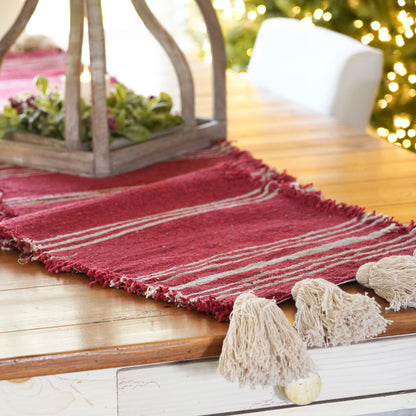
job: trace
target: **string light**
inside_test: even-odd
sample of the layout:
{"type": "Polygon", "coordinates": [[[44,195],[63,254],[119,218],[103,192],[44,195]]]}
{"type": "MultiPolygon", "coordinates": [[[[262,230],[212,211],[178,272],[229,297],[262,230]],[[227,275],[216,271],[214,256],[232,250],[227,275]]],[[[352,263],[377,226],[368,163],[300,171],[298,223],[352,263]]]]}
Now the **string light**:
{"type": "Polygon", "coordinates": [[[301,8],[299,6],[294,6],[291,10],[290,12],[294,18],[296,16],[301,12],[301,8]]]}
{"type": "Polygon", "coordinates": [[[360,29],[362,28],[364,24],[362,20],[357,19],[357,20],[354,21],[353,24],[355,28],[360,29]]]}
{"type": "Polygon", "coordinates": [[[387,138],[387,140],[391,143],[395,143],[397,139],[397,138],[396,134],[392,133],[390,133],[387,138]]]}
{"type": "Polygon", "coordinates": [[[384,27],[381,27],[378,31],[378,37],[380,41],[384,42],[388,42],[391,40],[391,36],[389,32],[388,28],[384,27]]]}
{"type": "Polygon", "coordinates": [[[396,127],[401,128],[399,127],[406,128],[410,126],[410,119],[404,116],[394,116],[394,120],[393,122],[396,127]]]}
{"type": "Polygon", "coordinates": [[[396,62],[393,66],[395,72],[402,76],[403,76],[407,74],[407,71],[403,63],[401,62],[396,62]]]}
{"type": "Polygon", "coordinates": [[[361,37],[361,41],[362,43],[367,45],[368,44],[373,40],[374,40],[374,35],[371,33],[369,33],[361,37]]]}
{"type": "Polygon", "coordinates": [[[325,12],[322,17],[323,20],[327,22],[331,20],[332,18],[332,13],[328,12],[325,12]]]}
{"type": "Polygon", "coordinates": [[[379,108],[383,109],[387,107],[388,104],[386,100],[382,99],[380,100],[378,100],[378,104],[379,108]]]}
{"type": "Polygon", "coordinates": [[[398,47],[401,47],[405,45],[405,42],[402,36],[403,35],[396,35],[395,38],[396,43],[398,47]]]}
{"type": "Polygon", "coordinates": [[[412,144],[410,140],[408,139],[406,139],[402,141],[402,146],[405,148],[410,148],[412,144]]]}
{"type": "Polygon", "coordinates": [[[376,31],[380,29],[381,25],[378,21],[372,21],[370,25],[372,29],[376,31]]]}
{"type": "Polygon", "coordinates": [[[265,14],[267,10],[267,9],[265,5],[259,5],[257,8],[257,13],[259,13],[261,15],[265,14]]]}
{"type": "Polygon", "coordinates": [[[399,87],[399,84],[396,82],[392,82],[390,83],[389,83],[388,87],[391,92],[394,92],[398,91],[399,87]]]}
{"type": "Polygon", "coordinates": [[[399,21],[403,24],[407,24],[407,14],[405,10],[403,10],[399,12],[397,17],[399,21]]]}
{"type": "Polygon", "coordinates": [[[324,13],[325,12],[321,9],[319,8],[315,10],[313,14],[313,17],[317,20],[321,19],[324,13]]]}
{"type": "Polygon", "coordinates": [[[400,129],[396,131],[396,134],[397,138],[402,139],[406,136],[406,131],[402,129],[400,129]]]}
{"type": "Polygon", "coordinates": [[[388,136],[389,132],[389,130],[385,128],[381,127],[378,127],[376,131],[379,136],[384,137],[384,138],[388,136]]]}
{"type": "Polygon", "coordinates": [[[249,12],[248,13],[248,18],[253,21],[257,18],[257,12],[253,10],[249,12]]]}
{"type": "Polygon", "coordinates": [[[412,38],[414,35],[412,30],[411,29],[407,29],[404,34],[406,38],[412,38]]]}

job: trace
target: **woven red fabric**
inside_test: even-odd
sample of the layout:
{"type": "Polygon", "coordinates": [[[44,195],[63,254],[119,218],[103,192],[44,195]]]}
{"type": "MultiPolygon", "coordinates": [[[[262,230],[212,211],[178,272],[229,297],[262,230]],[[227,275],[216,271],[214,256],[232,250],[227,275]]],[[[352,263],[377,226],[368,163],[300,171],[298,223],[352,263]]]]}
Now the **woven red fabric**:
{"type": "Polygon", "coordinates": [[[0,219],[0,246],[5,249],[18,249],[27,260],[40,261],[51,271],[73,271],[87,274],[92,282],[175,303],[180,306],[212,314],[220,321],[228,319],[234,301],[239,294],[250,290],[258,296],[280,300],[287,299],[294,284],[304,278],[323,278],[337,284],[354,279],[358,266],[393,254],[412,254],[416,246],[416,229],[413,222],[406,227],[382,215],[365,213],[362,208],[326,200],[312,187],[299,185],[292,176],[271,169],[223,140],[209,148],[185,157],[161,163],[113,178],[92,179],[0,165],[0,219]]]}
{"type": "Polygon", "coordinates": [[[321,277],[338,284],[353,279],[360,264],[394,254],[412,254],[416,244],[416,229],[413,224],[404,226],[382,215],[364,213],[363,209],[323,199],[313,188],[300,186],[292,176],[274,171],[250,156],[222,141],[211,148],[184,158],[158,164],[119,177],[104,179],[88,179],[21,168],[3,167],[0,171],[0,188],[4,192],[3,202],[5,219],[0,224],[1,245],[5,248],[18,248],[27,259],[42,261],[48,270],[85,272],[93,282],[146,296],[169,301],[181,306],[213,314],[220,320],[228,319],[235,298],[243,292],[251,291],[258,296],[280,300],[289,297],[292,286],[300,279],[321,277]]]}

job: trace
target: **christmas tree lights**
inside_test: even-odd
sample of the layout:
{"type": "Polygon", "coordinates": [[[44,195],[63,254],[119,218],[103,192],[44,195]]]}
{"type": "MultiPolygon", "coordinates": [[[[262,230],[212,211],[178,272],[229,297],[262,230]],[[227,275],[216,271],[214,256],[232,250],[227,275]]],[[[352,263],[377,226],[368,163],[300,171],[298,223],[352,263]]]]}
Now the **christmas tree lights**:
{"type": "MultiPolygon", "coordinates": [[[[350,36],[363,43],[384,50],[384,68],[383,75],[370,123],[376,134],[394,144],[416,152],[416,0],[369,0],[365,1],[355,0],[342,1],[330,0],[213,0],[213,4],[218,14],[223,30],[226,44],[228,67],[244,74],[252,52],[257,32],[264,19],[279,16],[301,19],[305,24],[315,24],[350,36]]],[[[210,52],[206,45],[202,50],[203,57],[209,62],[210,52]]]]}

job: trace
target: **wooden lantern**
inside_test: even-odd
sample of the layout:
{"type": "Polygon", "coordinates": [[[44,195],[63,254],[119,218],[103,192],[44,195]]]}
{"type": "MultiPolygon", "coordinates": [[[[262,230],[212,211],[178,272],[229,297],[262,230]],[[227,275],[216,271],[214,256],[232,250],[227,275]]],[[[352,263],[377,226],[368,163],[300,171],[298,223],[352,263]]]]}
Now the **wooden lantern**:
{"type": "MultiPolygon", "coordinates": [[[[106,89],[105,85],[106,65],[104,35],[100,0],[70,0],[70,31],[67,55],[65,90],[65,141],[20,132],[7,135],[0,139],[0,162],[85,176],[104,177],[119,174],[206,147],[214,141],[226,135],[225,70],[225,55],[224,42],[218,21],[210,0],[196,0],[206,25],[211,46],[213,75],[213,118],[198,118],[195,114],[195,97],[193,77],[186,58],[174,40],[154,16],[144,0],[131,0],[138,14],[147,28],[162,46],[172,63],[179,83],[182,115],[185,121],[183,125],[155,134],[146,142],[139,144],[132,142],[120,147],[110,146],[107,119],[106,89]],[[92,150],[84,149],[80,139],[80,78],[84,15],[88,21],[88,33],[90,52],[92,99],[92,150]]],[[[19,15],[13,25],[0,41],[0,66],[8,51],[25,27],[36,8],[38,0],[26,0],[19,15]]]]}

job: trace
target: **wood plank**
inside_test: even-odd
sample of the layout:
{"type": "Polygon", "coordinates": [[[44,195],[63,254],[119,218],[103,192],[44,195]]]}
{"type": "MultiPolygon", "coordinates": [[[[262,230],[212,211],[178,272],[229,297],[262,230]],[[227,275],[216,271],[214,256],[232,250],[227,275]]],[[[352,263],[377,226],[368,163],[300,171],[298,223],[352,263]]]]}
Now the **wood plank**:
{"type": "Polygon", "coordinates": [[[82,53],[83,31],[84,19],[84,0],[70,0],[70,30],[66,60],[65,97],[64,96],[65,118],[65,140],[66,148],[70,150],[77,150],[81,148],[80,125],[81,125],[80,94],[81,55],[82,53]]]}
{"type": "Polygon", "coordinates": [[[78,150],[68,151],[62,151],[62,149],[43,146],[38,146],[30,143],[16,142],[0,139],[0,162],[33,168],[42,169],[50,171],[58,171],[71,174],[77,172],[81,175],[92,176],[92,153],[78,150]]]}
{"type": "Polygon", "coordinates": [[[92,113],[91,117],[92,129],[92,139],[94,166],[94,176],[101,177],[108,176],[110,172],[109,131],[107,116],[106,81],[105,83],[106,69],[106,62],[104,32],[100,0],[90,0],[84,1],[88,23],[88,28],[89,44],[91,67],[92,113]]]}
{"type": "Polygon", "coordinates": [[[78,278],[74,278],[74,276],[66,274],[67,273],[58,274],[51,272],[47,272],[42,264],[38,263],[22,264],[18,262],[18,258],[15,251],[0,251],[0,262],[1,266],[0,279],[0,291],[8,291],[17,289],[34,288],[44,286],[67,284],[73,284],[78,282],[78,278]]]}
{"type": "MultiPolygon", "coordinates": [[[[291,407],[296,415],[299,408],[277,393],[274,387],[252,389],[248,387],[239,387],[238,383],[227,382],[217,372],[218,360],[199,360],[180,363],[171,363],[120,370],[117,377],[118,389],[119,416],[130,416],[141,414],[148,416],[166,414],[172,415],[195,414],[209,415],[216,414],[244,413],[249,410],[258,411],[283,407],[291,407]]],[[[416,347],[416,336],[394,340],[387,339],[368,342],[345,347],[337,347],[310,350],[310,354],[316,365],[322,381],[322,392],[312,406],[318,406],[320,402],[365,397],[377,394],[414,391],[415,383],[416,362],[413,358],[413,352],[416,347]]]]}
{"type": "Polygon", "coordinates": [[[111,152],[111,170],[113,174],[119,174],[132,170],[133,167],[138,168],[171,158],[179,156],[207,147],[218,139],[224,137],[226,127],[225,123],[213,120],[193,127],[185,127],[177,132],[173,132],[168,135],[155,138],[146,142],[124,148],[118,149],[111,152]]]}
{"type": "Polygon", "coordinates": [[[179,361],[198,358],[217,356],[224,337],[212,335],[213,336],[191,338],[182,340],[177,338],[173,341],[166,341],[162,343],[139,343],[135,345],[120,346],[116,348],[98,349],[88,351],[69,351],[61,354],[57,353],[51,355],[43,353],[38,356],[28,356],[4,360],[0,361],[0,380],[29,377],[42,375],[57,374],[68,372],[84,371],[124,366],[173,361],[179,361]]]}
{"type": "Polygon", "coordinates": [[[225,76],[226,68],[226,57],[224,40],[222,34],[221,28],[214,9],[211,3],[206,1],[197,0],[197,4],[201,12],[205,22],[211,47],[212,63],[212,82],[213,108],[212,113],[215,120],[221,121],[225,122],[227,118],[226,113],[226,80],[225,76]]]}
{"type": "MultiPolygon", "coordinates": [[[[32,416],[34,408],[39,412],[61,416],[79,414],[83,416],[112,416],[117,413],[121,416],[138,415],[142,406],[136,403],[139,397],[130,398],[126,397],[126,390],[138,384],[137,380],[131,380],[130,373],[140,369],[136,368],[116,369],[118,368],[64,374],[58,375],[16,379],[0,382],[0,408],[9,416],[32,416]],[[117,404],[117,387],[124,390],[120,395],[121,399],[117,404]]],[[[401,414],[411,415],[416,406],[416,393],[404,393],[400,392],[396,394],[387,394],[364,398],[349,400],[339,400],[321,403],[315,403],[311,406],[295,407],[289,404],[274,410],[263,410],[261,415],[329,416],[347,416],[390,411],[401,409],[401,414]]],[[[246,393],[253,399],[260,392],[251,390],[246,393]]],[[[238,413],[252,415],[252,411],[238,413]]],[[[186,391],[193,385],[187,384],[186,391]]],[[[261,405],[262,401],[257,401],[257,406],[261,405]]]]}
{"type": "Polygon", "coordinates": [[[0,381],[0,407],[3,416],[22,416],[45,415],[66,416],[71,415],[94,416],[113,416],[117,414],[116,369],[88,372],[64,374],[60,376],[51,376],[16,379],[8,381],[0,381]]]}

